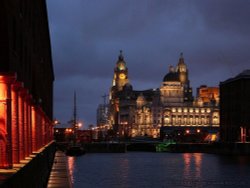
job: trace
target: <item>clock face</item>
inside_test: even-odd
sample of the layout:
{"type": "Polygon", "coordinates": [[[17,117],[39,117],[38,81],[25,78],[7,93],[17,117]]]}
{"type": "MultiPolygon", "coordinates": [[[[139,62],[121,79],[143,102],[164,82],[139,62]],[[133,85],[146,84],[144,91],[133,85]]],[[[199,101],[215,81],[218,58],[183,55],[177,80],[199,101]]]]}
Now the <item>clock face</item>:
{"type": "Polygon", "coordinates": [[[118,67],[120,71],[121,70],[125,70],[125,68],[124,64],[120,63],[118,67]]]}
{"type": "Polygon", "coordinates": [[[126,77],[124,73],[120,73],[122,74],[119,74],[119,78],[121,79],[125,79],[126,77]]]}
{"type": "Polygon", "coordinates": [[[180,70],[182,72],[186,72],[186,69],[183,67],[181,67],[180,70]]]}

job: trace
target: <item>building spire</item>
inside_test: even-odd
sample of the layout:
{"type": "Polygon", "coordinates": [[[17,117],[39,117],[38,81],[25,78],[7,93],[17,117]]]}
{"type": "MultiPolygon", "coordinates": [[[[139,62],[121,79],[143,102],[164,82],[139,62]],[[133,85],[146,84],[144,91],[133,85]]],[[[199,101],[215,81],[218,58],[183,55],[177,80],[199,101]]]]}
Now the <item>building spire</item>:
{"type": "Polygon", "coordinates": [[[122,52],[124,51],[120,50],[119,60],[122,61],[123,61],[124,58],[122,52]]]}
{"type": "Polygon", "coordinates": [[[183,52],[181,52],[180,55],[179,61],[178,65],[182,64],[186,64],[184,62],[183,52]]]}
{"type": "Polygon", "coordinates": [[[180,58],[183,59],[183,52],[180,53],[180,58]]]}

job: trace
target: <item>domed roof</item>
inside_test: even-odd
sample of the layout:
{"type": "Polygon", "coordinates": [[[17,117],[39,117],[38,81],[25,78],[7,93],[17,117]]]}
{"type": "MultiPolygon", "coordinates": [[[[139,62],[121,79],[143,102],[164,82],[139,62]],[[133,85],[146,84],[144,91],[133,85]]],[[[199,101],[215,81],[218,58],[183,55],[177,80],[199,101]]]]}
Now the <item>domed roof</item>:
{"type": "Polygon", "coordinates": [[[168,72],[170,73],[166,74],[163,80],[163,82],[174,81],[179,81],[179,78],[178,73],[174,72],[168,72]]]}

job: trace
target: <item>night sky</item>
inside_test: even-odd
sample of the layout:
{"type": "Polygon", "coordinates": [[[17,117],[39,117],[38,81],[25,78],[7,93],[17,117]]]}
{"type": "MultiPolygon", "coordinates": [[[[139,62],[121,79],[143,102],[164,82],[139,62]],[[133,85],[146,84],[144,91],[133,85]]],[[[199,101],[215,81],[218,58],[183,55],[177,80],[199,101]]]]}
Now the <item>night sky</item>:
{"type": "Polygon", "coordinates": [[[74,89],[77,93],[77,107],[78,119],[84,122],[85,129],[90,124],[96,124],[96,111],[98,104],[103,103],[102,95],[108,94],[112,82],[114,67],[118,58],[119,50],[123,50],[123,54],[129,70],[129,80],[135,90],[141,90],[160,87],[162,80],[170,65],[176,66],[181,51],[184,55],[184,59],[189,71],[189,76],[194,96],[197,87],[201,85],[218,86],[220,82],[235,76],[246,69],[250,69],[250,1],[244,0],[147,0],[47,0],[48,12],[55,77],[54,88],[54,117],[65,123],[73,117],[73,101],[74,89]]]}

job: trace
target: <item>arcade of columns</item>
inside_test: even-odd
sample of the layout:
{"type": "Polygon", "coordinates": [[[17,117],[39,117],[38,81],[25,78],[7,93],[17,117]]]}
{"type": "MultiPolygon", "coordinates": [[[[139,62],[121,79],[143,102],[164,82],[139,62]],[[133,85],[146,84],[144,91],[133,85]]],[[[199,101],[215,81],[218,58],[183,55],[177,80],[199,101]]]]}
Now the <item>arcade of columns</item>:
{"type": "Polygon", "coordinates": [[[48,117],[39,105],[34,103],[32,96],[19,80],[18,82],[15,74],[0,74],[0,168],[6,168],[4,169],[12,168],[14,164],[18,164],[27,157],[36,152],[53,140],[53,123],[48,117]]]}

